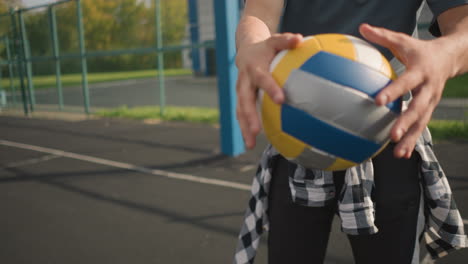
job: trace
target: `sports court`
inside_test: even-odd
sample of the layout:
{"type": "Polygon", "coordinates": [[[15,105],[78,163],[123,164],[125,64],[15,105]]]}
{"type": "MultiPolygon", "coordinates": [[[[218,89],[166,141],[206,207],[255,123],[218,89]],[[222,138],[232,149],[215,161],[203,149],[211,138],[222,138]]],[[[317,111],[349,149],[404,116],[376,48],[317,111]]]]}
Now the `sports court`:
{"type": "MultiPolygon", "coordinates": [[[[99,108],[164,104],[178,106],[225,107],[226,101],[219,102],[218,91],[233,90],[234,80],[218,89],[218,79],[224,72],[215,77],[212,71],[214,28],[214,3],[223,3],[238,10],[242,2],[209,0],[187,1],[147,1],[151,13],[145,13],[152,21],[146,33],[151,31],[150,48],[138,43],[112,49],[92,49],[93,39],[80,36],[91,29],[80,19],[89,16],[81,13],[80,5],[104,3],[104,1],[62,0],[14,13],[7,12],[0,17],[13,28],[0,37],[0,72],[5,81],[0,106],[0,263],[12,264],[159,263],[196,263],[205,264],[232,263],[239,233],[250,192],[250,186],[260,155],[268,142],[260,135],[257,147],[236,157],[224,154],[220,137],[222,126],[179,122],[148,122],[119,119],[98,118],[88,114],[99,108]],[[99,65],[105,66],[114,60],[121,62],[135,54],[137,60],[127,70],[136,70],[143,58],[149,58],[146,66],[159,72],[148,78],[121,80],[87,84],[87,60],[90,73],[99,65]],[[180,13],[180,3],[188,3],[185,20],[178,29],[189,37],[165,43],[158,34],[173,29],[160,28],[165,16],[164,11],[180,13]],[[48,29],[52,38],[42,47],[27,32],[35,31],[34,15],[42,16],[43,27],[48,29]],[[179,76],[160,76],[166,67],[182,67],[188,57],[190,74],[179,76]],[[85,81],[62,87],[59,79],[71,77],[64,72],[74,67],[70,72],[85,81]],[[55,42],[68,33],[76,37],[67,49],[55,42]],[[50,87],[39,87],[36,77],[43,75],[52,79],[50,87]],[[27,112],[35,108],[31,118],[22,113],[27,112]],[[199,13],[192,4],[198,2],[199,13]],[[160,54],[165,54],[165,61],[160,60],[160,54]]],[[[449,179],[464,221],[468,226],[468,141],[448,141],[436,143],[435,149],[449,179]]],[[[352,254],[347,240],[335,218],[326,260],[326,264],[352,264],[352,254]]],[[[441,119],[464,119],[468,101],[444,100],[433,115],[441,119]]],[[[460,250],[437,262],[431,261],[422,249],[422,263],[467,263],[468,250],[460,250]]],[[[266,235],[264,235],[255,263],[266,263],[266,235]]],[[[226,29],[233,33],[236,20],[230,17],[226,29]]],[[[233,67],[226,67],[232,75],[233,67]]]]}
{"type": "MultiPolygon", "coordinates": [[[[249,194],[247,190],[256,167],[256,162],[266,141],[262,138],[257,148],[237,158],[233,158],[220,154],[218,144],[219,130],[213,126],[182,123],[165,123],[154,125],[133,121],[103,119],[79,120],[51,120],[1,116],[0,145],[0,210],[2,214],[0,222],[0,259],[2,263],[231,263],[240,226],[249,194]]],[[[436,150],[450,180],[464,220],[468,215],[468,182],[466,156],[468,149],[468,143],[447,142],[436,145],[436,150]]],[[[353,263],[348,243],[335,222],[326,263],[353,263]]],[[[461,250],[435,263],[463,263],[468,257],[468,251],[461,250]]],[[[266,263],[265,235],[256,263],[266,263]]]]}

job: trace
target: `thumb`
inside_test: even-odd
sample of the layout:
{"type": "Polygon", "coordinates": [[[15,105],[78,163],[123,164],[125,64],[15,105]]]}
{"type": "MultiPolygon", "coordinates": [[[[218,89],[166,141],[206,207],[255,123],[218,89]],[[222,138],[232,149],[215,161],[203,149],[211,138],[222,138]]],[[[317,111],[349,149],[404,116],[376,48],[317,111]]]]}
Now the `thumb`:
{"type": "Polygon", "coordinates": [[[303,38],[300,34],[285,33],[283,34],[276,34],[270,37],[267,41],[267,45],[268,45],[273,48],[277,52],[282,50],[295,48],[296,47],[301,43],[303,38]]]}

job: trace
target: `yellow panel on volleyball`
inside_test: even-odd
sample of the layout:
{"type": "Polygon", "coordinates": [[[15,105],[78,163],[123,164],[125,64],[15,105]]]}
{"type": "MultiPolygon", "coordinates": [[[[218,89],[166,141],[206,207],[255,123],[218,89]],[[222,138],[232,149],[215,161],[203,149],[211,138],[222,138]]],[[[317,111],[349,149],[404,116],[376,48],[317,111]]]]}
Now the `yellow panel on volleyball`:
{"type": "Polygon", "coordinates": [[[283,132],[281,128],[281,106],[272,101],[270,97],[265,93],[263,97],[262,110],[263,128],[268,139],[283,156],[287,158],[296,158],[306,149],[307,145],[301,141],[283,132]]]}
{"type": "Polygon", "coordinates": [[[338,34],[323,34],[315,37],[319,43],[322,51],[328,52],[336,55],[355,61],[357,60],[353,42],[344,35],[338,34]]]}
{"type": "Polygon", "coordinates": [[[293,69],[299,68],[312,56],[321,50],[320,44],[315,37],[311,37],[304,39],[304,40],[297,48],[290,50],[283,56],[274,69],[272,69],[272,73],[273,77],[280,87],[283,87],[293,69]]]}
{"type": "MultiPolygon", "coordinates": [[[[271,98],[265,93],[263,96],[262,108],[263,128],[268,139],[282,155],[288,158],[294,158],[300,155],[308,145],[301,141],[283,132],[281,128],[281,106],[273,102],[271,98]]],[[[297,69],[298,68],[313,55],[320,51],[320,47],[314,37],[305,39],[297,48],[287,51],[272,71],[273,77],[280,87],[283,87],[293,69],[297,69]]]]}
{"type": "Polygon", "coordinates": [[[382,72],[384,75],[392,80],[396,80],[397,76],[395,72],[386,58],[382,55],[383,59],[382,57],[383,66],[382,64],[381,74],[382,72]]]}
{"type": "Polygon", "coordinates": [[[357,165],[359,164],[340,158],[336,158],[335,162],[329,167],[324,170],[331,171],[335,171],[344,170],[350,167],[352,167],[357,165]]]}

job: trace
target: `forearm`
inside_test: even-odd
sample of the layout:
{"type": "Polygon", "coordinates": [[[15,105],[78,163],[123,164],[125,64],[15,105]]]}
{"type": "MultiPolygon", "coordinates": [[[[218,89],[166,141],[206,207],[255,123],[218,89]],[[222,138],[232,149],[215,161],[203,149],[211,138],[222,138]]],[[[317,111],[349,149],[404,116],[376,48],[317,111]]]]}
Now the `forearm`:
{"type": "Polygon", "coordinates": [[[265,40],[277,31],[278,26],[283,4],[283,0],[247,0],[244,12],[238,25],[236,36],[236,46],[239,50],[240,46],[256,43],[265,40]]]}
{"type": "Polygon", "coordinates": [[[453,63],[453,68],[450,73],[451,77],[463,74],[468,72],[468,5],[463,6],[451,9],[441,14],[438,18],[439,25],[443,36],[436,40],[440,46],[447,54],[451,59],[453,63]]]}
{"type": "Polygon", "coordinates": [[[242,46],[259,42],[265,40],[270,37],[272,33],[266,23],[257,17],[249,15],[244,15],[238,25],[236,33],[236,46],[238,50],[242,46]]]}

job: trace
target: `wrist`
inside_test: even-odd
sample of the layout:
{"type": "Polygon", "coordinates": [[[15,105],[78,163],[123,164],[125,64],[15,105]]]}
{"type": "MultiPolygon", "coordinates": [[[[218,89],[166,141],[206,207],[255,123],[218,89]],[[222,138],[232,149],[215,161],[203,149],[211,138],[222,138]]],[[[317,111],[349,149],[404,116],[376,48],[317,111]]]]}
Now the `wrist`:
{"type": "MultiPolygon", "coordinates": [[[[461,51],[462,50],[459,41],[452,39],[452,36],[444,36],[433,40],[434,47],[434,51],[439,54],[440,62],[440,69],[444,71],[447,78],[448,79],[452,78],[461,74],[463,74],[463,66],[465,62],[463,59],[464,55],[461,51]]],[[[428,54],[428,56],[433,56],[433,54],[428,54]]]]}
{"type": "Polygon", "coordinates": [[[437,45],[435,51],[438,52],[442,56],[444,56],[446,61],[448,62],[446,66],[449,70],[449,78],[464,74],[468,72],[468,32],[459,32],[456,34],[451,34],[445,35],[433,41],[437,45]]]}

